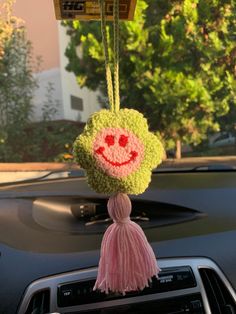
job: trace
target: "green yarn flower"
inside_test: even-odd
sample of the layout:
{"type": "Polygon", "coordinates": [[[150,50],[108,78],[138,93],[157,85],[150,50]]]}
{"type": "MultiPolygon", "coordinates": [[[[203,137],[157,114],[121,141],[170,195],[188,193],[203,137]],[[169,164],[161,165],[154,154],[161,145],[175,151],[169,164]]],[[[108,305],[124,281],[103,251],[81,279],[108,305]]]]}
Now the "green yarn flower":
{"type": "Polygon", "coordinates": [[[149,132],[147,121],[142,114],[135,110],[131,109],[122,109],[117,112],[113,112],[108,110],[102,110],[93,114],[90,118],[82,134],[75,140],[74,147],[74,156],[80,166],[86,170],[88,179],[88,184],[96,191],[100,193],[112,194],[116,193],[139,194],[145,191],[151,179],[151,172],[157,165],[161,163],[164,151],[161,143],[155,135],[149,132]]]}

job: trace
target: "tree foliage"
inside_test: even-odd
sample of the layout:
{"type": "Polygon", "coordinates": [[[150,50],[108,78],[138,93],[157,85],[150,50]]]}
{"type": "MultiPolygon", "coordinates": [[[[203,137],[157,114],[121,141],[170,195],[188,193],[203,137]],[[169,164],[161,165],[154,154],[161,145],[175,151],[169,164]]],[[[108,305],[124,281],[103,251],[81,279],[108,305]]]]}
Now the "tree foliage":
{"type": "Polygon", "coordinates": [[[42,101],[42,117],[40,122],[32,122],[33,100],[35,89],[37,86],[37,81],[33,73],[35,61],[32,58],[30,42],[26,38],[26,30],[22,20],[12,15],[12,6],[16,0],[4,0],[0,5],[0,162],[10,162],[51,161],[55,160],[66,161],[71,160],[72,143],[83,126],[79,123],[68,121],[53,121],[58,111],[59,101],[53,98],[54,91],[54,87],[52,83],[48,84],[44,101],[42,101]]]}
{"type": "Polygon", "coordinates": [[[27,141],[27,137],[24,131],[30,119],[33,105],[33,95],[36,85],[36,81],[33,76],[31,64],[31,47],[25,36],[25,30],[23,22],[12,14],[12,7],[15,0],[7,0],[1,5],[0,18],[0,48],[1,52],[0,63],[0,161],[21,161],[22,150],[27,141]]]}
{"type": "MultiPolygon", "coordinates": [[[[120,22],[120,78],[121,100],[122,106],[136,108],[144,113],[148,118],[152,129],[159,130],[162,137],[169,146],[179,142],[197,144],[203,140],[209,131],[220,130],[219,117],[226,115],[231,107],[235,105],[236,95],[236,8],[233,0],[138,0],[134,22],[120,22]]],[[[70,41],[66,51],[68,59],[67,70],[75,73],[78,83],[93,90],[99,89],[105,95],[106,89],[103,52],[101,42],[100,22],[82,22],[74,21],[64,23],[70,36],[70,41]]],[[[107,30],[112,45],[112,26],[108,25],[107,30]]],[[[112,59],[112,50],[110,54],[112,59]]]]}

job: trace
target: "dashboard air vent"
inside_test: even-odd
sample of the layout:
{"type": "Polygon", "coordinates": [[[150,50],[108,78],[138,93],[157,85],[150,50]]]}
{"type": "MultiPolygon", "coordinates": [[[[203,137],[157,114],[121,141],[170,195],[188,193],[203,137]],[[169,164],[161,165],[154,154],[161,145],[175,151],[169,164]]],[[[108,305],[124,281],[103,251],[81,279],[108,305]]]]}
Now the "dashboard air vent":
{"type": "Polygon", "coordinates": [[[234,300],[232,296],[227,288],[221,279],[216,272],[212,269],[204,268],[200,268],[202,269],[199,269],[200,274],[207,296],[210,308],[212,313],[217,314],[236,314],[236,305],[234,300]]]}
{"type": "Polygon", "coordinates": [[[127,292],[125,296],[121,294],[117,293],[113,293],[107,294],[96,291],[92,291],[96,280],[91,279],[91,280],[80,281],[63,284],[58,285],[58,304],[60,307],[64,307],[96,303],[114,300],[130,298],[160,293],[192,288],[196,286],[195,278],[191,268],[188,266],[182,266],[180,267],[162,268],[162,270],[159,274],[159,278],[152,278],[152,282],[149,287],[147,287],[141,291],[137,291],[127,292]]]}
{"type": "Polygon", "coordinates": [[[30,301],[29,305],[25,314],[42,314],[49,313],[50,311],[50,293],[49,289],[45,289],[47,290],[43,290],[39,291],[33,295],[30,301]]]}

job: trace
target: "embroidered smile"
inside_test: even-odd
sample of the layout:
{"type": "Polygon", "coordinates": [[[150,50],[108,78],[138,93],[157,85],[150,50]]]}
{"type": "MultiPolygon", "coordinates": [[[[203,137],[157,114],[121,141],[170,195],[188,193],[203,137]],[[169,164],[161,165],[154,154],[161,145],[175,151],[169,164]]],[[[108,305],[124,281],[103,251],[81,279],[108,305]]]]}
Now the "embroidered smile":
{"type": "Polygon", "coordinates": [[[100,147],[95,151],[97,154],[102,156],[105,161],[109,163],[113,166],[120,167],[128,164],[135,160],[138,154],[136,151],[131,151],[130,154],[130,158],[127,160],[123,162],[113,161],[108,158],[107,157],[104,153],[105,147],[102,146],[100,147]]]}

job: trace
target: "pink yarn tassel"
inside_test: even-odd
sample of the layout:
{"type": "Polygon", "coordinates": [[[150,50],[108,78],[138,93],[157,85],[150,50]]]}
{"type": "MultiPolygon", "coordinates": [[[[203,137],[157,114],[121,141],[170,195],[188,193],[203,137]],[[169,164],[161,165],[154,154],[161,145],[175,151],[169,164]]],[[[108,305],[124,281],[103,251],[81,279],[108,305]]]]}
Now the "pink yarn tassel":
{"type": "Polygon", "coordinates": [[[99,264],[97,280],[94,287],[94,290],[98,289],[107,293],[110,291],[123,293],[136,290],[141,290],[148,286],[150,281],[153,276],[157,276],[160,270],[157,264],[154,253],[141,227],[137,224],[131,221],[129,216],[131,212],[131,201],[127,195],[119,193],[111,197],[108,202],[108,211],[110,216],[114,222],[111,226],[109,226],[104,235],[101,248],[101,255],[99,264]]]}

